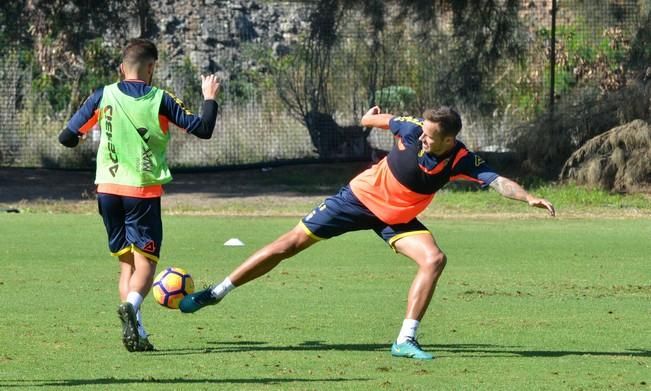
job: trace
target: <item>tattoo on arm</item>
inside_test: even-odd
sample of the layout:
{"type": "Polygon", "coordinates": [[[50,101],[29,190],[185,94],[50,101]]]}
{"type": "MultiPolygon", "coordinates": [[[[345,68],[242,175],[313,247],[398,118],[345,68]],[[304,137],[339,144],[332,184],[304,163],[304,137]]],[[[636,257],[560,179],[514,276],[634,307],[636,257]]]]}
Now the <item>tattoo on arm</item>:
{"type": "Polygon", "coordinates": [[[503,196],[509,198],[523,201],[527,201],[528,193],[519,185],[515,182],[506,178],[500,176],[491,183],[490,186],[503,196]]]}

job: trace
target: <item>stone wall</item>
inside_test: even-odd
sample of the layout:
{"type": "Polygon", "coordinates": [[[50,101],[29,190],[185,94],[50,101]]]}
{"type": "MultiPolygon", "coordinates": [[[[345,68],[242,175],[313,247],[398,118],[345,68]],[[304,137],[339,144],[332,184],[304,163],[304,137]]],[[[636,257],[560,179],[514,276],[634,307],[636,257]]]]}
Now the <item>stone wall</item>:
{"type": "MultiPolygon", "coordinates": [[[[259,67],[254,61],[241,55],[242,45],[250,42],[270,49],[271,54],[280,55],[287,53],[290,45],[297,42],[300,34],[308,31],[310,6],[297,2],[267,2],[252,0],[186,0],[182,1],[166,0],[150,0],[148,9],[131,17],[126,31],[130,38],[143,34],[157,43],[165,64],[178,65],[189,59],[192,65],[201,73],[217,73],[226,81],[233,72],[259,67]]],[[[163,72],[159,76],[168,84],[172,83],[171,72],[163,72]]]]}

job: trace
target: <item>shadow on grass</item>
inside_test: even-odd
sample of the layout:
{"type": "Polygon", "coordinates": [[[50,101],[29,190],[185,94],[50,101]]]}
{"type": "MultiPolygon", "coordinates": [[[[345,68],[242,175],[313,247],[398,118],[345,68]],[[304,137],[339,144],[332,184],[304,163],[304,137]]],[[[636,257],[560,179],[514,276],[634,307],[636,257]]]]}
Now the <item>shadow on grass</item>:
{"type": "Polygon", "coordinates": [[[295,383],[313,383],[324,382],[328,383],[356,381],[367,381],[372,379],[364,378],[335,378],[317,379],[295,378],[253,378],[249,379],[241,378],[216,378],[194,379],[179,378],[159,379],[150,377],[140,378],[120,378],[111,377],[107,378],[87,379],[53,379],[49,380],[45,379],[41,380],[37,379],[29,380],[4,380],[0,381],[0,388],[46,387],[63,387],[86,386],[145,384],[178,385],[223,384],[246,384],[275,385],[295,383]]]}
{"type": "MultiPolygon", "coordinates": [[[[639,349],[628,349],[624,351],[590,351],[568,350],[531,350],[517,346],[506,346],[487,344],[420,344],[424,349],[435,353],[436,357],[452,357],[458,355],[465,357],[517,356],[522,357],[557,357],[577,355],[582,356],[598,356],[651,357],[651,350],[639,349]],[[441,352],[451,353],[442,356],[441,352]]],[[[298,345],[280,346],[258,341],[217,341],[208,343],[209,347],[201,348],[173,349],[165,349],[147,353],[149,355],[187,355],[221,353],[254,352],[301,351],[327,351],[388,352],[391,344],[331,344],[320,341],[306,341],[298,345]]]]}

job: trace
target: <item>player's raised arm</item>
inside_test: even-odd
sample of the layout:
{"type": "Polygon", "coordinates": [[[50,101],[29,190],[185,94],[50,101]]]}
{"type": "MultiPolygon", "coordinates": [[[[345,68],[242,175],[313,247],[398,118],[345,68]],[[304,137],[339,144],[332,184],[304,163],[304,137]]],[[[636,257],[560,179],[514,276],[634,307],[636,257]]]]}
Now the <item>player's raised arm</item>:
{"type": "Polygon", "coordinates": [[[220,81],[217,75],[211,74],[206,76],[201,75],[202,87],[202,92],[204,99],[201,120],[201,125],[197,128],[192,130],[188,129],[188,132],[202,139],[211,139],[216,122],[218,107],[216,100],[220,91],[220,81]]]}
{"type": "Polygon", "coordinates": [[[162,102],[161,113],[169,119],[172,123],[185,130],[190,134],[202,139],[209,139],[212,137],[216,122],[218,111],[218,105],[216,100],[220,91],[220,81],[217,76],[212,74],[207,76],[201,75],[201,83],[202,93],[204,100],[202,106],[202,115],[198,116],[192,113],[178,97],[167,91],[162,102]]]}
{"type": "Polygon", "coordinates": [[[374,106],[362,117],[361,121],[361,125],[365,127],[374,127],[384,129],[389,129],[389,122],[394,116],[390,114],[382,113],[379,106],[374,106]]]}
{"type": "Polygon", "coordinates": [[[499,175],[494,181],[490,183],[490,186],[503,196],[512,199],[527,202],[530,206],[547,209],[550,215],[551,216],[555,216],[555,210],[553,205],[547,200],[533,196],[523,189],[520,185],[513,181],[499,175]]]}
{"type": "Polygon", "coordinates": [[[216,75],[212,74],[207,76],[201,75],[202,87],[202,92],[205,100],[216,100],[220,90],[220,83],[219,79],[216,75]]]}

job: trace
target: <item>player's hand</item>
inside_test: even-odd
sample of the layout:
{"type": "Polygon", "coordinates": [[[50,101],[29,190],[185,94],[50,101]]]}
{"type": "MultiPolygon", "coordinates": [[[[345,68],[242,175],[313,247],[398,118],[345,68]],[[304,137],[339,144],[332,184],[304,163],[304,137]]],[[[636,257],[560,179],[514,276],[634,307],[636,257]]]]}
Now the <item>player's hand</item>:
{"type": "Polygon", "coordinates": [[[382,129],[389,129],[389,124],[392,117],[393,119],[393,115],[381,112],[380,106],[374,106],[367,111],[361,118],[361,123],[362,127],[367,128],[372,128],[374,127],[382,129]]]}
{"type": "Polygon", "coordinates": [[[376,115],[381,113],[381,111],[380,107],[376,105],[377,106],[372,107],[365,115],[365,116],[376,115]]]}
{"type": "Polygon", "coordinates": [[[535,207],[546,209],[547,209],[550,215],[550,216],[554,217],[555,215],[555,209],[553,205],[548,201],[544,199],[540,198],[531,198],[528,202],[529,205],[535,207]]]}
{"type": "Polygon", "coordinates": [[[88,134],[86,133],[82,133],[78,135],[79,141],[78,145],[80,145],[84,143],[87,139],[88,138],[88,134]]]}
{"type": "Polygon", "coordinates": [[[202,85],[202,92],[205,100],[215,100],[219,94],[220,84],[219,78],[216,75],[212,74],[207,76],[201,75],[202,85]]]}

